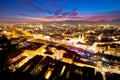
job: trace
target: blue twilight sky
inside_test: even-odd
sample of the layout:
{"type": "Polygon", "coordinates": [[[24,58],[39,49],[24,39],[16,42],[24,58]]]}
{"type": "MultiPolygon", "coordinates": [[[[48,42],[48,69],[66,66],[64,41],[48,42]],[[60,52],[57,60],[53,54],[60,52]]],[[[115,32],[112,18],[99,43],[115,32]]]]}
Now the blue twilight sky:
{"type": "Polygon", "coordinates": [[[78,20],[93,21],[106,20],[110,20],[119,19],[120,17],[120,0],[0,0],[0,22],[45,22],[57,21],[74,20],[78,20]]]}

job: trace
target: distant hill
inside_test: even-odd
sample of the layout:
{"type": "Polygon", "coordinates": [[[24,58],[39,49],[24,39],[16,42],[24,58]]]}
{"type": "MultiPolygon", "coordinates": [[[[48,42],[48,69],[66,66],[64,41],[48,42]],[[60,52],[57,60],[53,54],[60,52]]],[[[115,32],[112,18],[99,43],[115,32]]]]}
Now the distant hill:
{"type": "Polygon", "coordinates": [[[111,23],[114,24],[120,25],[120,19],[114,19],[116,20],[112,20],[111,23]]]}
{"type": "MultiPolygon", "coordinates": [[[[114,20],[109,21],[107,20],[102,20],[95,22],[91,21],[87,21],[77,20],[78,21],[72,20],[60,21],[46,22],[39,22],[45,24],[50,24],[54,23],[59,24],[113,24],[120,25],[120,19],[116,19],[114,20]]],[[[11,23],[18,23],[16,22],[8,22],[11,23]]],[[[25,23],[24,21],[23,23],[25,23]]],[[[20,21],[20,23],[21,23],[21,22],[20,21]]],[[[34,22],[33,23],[34,25],[34,22]]],[[[38,23],[38,22],[37,21],[37,23],[38,23]]]]}
{"type": "Polygon", "coordinates": [[[91,23],[95,23],[91,21],[83,21],[79,20],[81,21],[69,20],[65,20],[67,21],[60,21],[48,22],[42,22],[45,23],[50,23],[63,24],[78,24],[91,23]]]}
{"type": "Polygon", "coordinates": [[[109,23],[111,21],[103,20],[99,20],[101,21],[97,21],[96,23],[103,24],[109,23]]]}
{"type": "Polygon", "coordinates": [[[66,23],[64,24],[86,24],[84,23],[91,24],[113,24],[120,25],[120,19],[116,19],[114,20],[109,21],[105,20],[101,20],[96,22],[88,21],[83,21],[79,20],[81,21],[68,20],[64,21],[60,21],[48,22],[42,22],[45,23],[51,23],[62,24],[66,23]]]}

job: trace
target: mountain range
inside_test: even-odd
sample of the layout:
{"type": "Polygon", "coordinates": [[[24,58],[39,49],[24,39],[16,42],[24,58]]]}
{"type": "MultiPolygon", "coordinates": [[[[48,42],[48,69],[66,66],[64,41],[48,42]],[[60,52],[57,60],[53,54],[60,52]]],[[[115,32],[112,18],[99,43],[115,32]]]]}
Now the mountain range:
{"type": "Polygon", "coordinates": [[[102,20],[94,22],[92,21],[80,21],[82,20],[77,21],[71,20],[61,21],[47,22],[41,22],[44,23],[51,23],[62,24],[66,23],[64,24],[86,24],[84,23],[91,24],[111,24],[120,25],[120,19],[117,19],[109,21],[107,20],[102,20]]]}
{"type": "MultiPolygon", "coordinates": [[[[60,21],[46,22],[41,22],[39,23],[48,24],[54,24],[52,23],[61,24],[112,24],[119,25],[120,27],[120,19],[114,19],[116,20],[107,21],[109,20],[105,20],[95,21],[97,22],[93,21],[95,22],[91,21],[87,21],[77,20],[78,21],[72,20],[60,21]]],[[[11,23],[18,23],[16,22],[8,22],[11,23]]],[[[27,22],[22,22],[25,23],[27,22]]],[[[7,23],[7,22],[6,21],[6,23],[7,23]]],[[[34,22],[33,23],[34,25],[34,22]]],[[[38,22],[37,21],[37,23],[38,23],[38,22]]],[[[4,23],[3,22],[3,24],[4,24],[4,23]]]]}

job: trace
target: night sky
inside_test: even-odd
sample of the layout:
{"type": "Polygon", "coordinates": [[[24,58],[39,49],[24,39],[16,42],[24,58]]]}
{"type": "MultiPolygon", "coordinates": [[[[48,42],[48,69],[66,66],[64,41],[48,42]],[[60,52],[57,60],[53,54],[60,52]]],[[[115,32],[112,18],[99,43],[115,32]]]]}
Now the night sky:
{"type": "Polygon", "coordinates": [[[58,21],[73,20],[77,21],[79,20],[86,21],[94,21],[105,20],[109,20],[120,19],[120,0],[0,0],[0,22],[45,22],[58,21]]]}

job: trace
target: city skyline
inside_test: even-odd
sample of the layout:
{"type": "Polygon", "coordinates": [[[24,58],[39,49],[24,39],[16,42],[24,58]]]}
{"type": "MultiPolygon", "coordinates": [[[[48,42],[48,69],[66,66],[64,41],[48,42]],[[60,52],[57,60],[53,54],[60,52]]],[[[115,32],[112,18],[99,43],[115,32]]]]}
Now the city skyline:
{"type": "Polygon", "coordinates": [[[119,6],[120,1],[118,0],[91,0],[93,1],[89,0],[1,0],[0,3],[0,23],[9,22],[45,22],[62,21],[70,20],[77,21],[96,21],[105,20],[112,21],[110,20],[120,19],[120,4],[119,6]]]}

